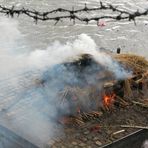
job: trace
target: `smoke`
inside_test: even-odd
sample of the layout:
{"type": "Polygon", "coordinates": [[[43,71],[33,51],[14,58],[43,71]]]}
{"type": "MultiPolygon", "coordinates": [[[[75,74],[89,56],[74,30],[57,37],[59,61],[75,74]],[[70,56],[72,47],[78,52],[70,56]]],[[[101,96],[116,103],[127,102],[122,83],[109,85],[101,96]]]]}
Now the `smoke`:
{"type": "Polygon", "coordinates": [[[43,68],[57,64],[69,61],[74,60],[79,57],[79,55],[85,54],[89,54],[93,56],[94,60],[105,67],[107,70],[111,71],[115,75],[117,79],[121,79],[125,78],[130,75],[130,72],[125,70],[121,65],[111,58],[111,56],[105,53],[100,51],[92,38],[85,34],[81,34],[74,42],[68,42],[64,45],[57,41],[55,42],[45,50],[39,50],[32,52],[29,58],[29,60],[33,65],[34,66],[39,68],[43,68]]]}
{"type": "MultiPolygon", "coordinates": [[[[82,84],[82,78],[80,78],[75,75],[77,69],[69,71],[62,63],[72,61],[79,58],[79,55],[84,54],[91,54],[95,61],[102,65],[108,70],[112,72],[116,77],[122,79],[128,76],[130,74],[125,70],[115,61],[108,55],[100,51],[92,38],[85,34],[81,34],[75,41],[62,44],[60,42],[56,41],[52,44],[45,50],[35,50],[29,51],[28,48],[21,50],[21,43],[25,40],[24,37],[18,29],[18,24],[15,20],[0,18],[0,33],[3,34],[0,40],[0,124],[1,124],[17,133],[19,135],[32,142],[40,147],[42,147],[49,142],[52,138],[58,136],[62,136],[58,133],[62,133],[62,129],[59,125],[55,124],[55,121],[59,115],[59,111],[65,114],[70,112],[68,104],[61,106],[60,102],[59,91],[68,84],[71,85],[71,83],[82,84]]],[[[87,69],[85,75],[83,75],[88,83],[88,84],[95,83],[93,73],[95,70],[99,70],[97,67],[93,66],[87,69]]]]}
{"type": "Polygon", "coordinates": [[[44,70],[51,66],[68,61],[75,59],[80,55],[83,54],[87,54],[85,53],[92,55],[97,62],[105,66],[108,70],[113,72],[117,78],[123,78],[129,75],[129,72],[125,71],[121,66],[108,55],[105,53],[99,51],[99,49],[95,43],[93,39],[85,34],[81,34],[74,42],[68,42],[64,45],[57,41],[56,41],[52,44],[45,50],[37,50],[28,52],[28,48],[22,51],[19,44],[23,39],[23,35],[19,32],[18,28],[18,24],[16,21],[7,19],[1,18],[0,25],[1,30],[0,30],[3,35],[1,38],[0,43],[1,62],[0,68],[1,66],[1,72],[5,74],[11,71],[22,71],[22,69],[37,69],[44,70]],[[7,65],[7,69],[5,66],[3,65],[7,65]]]}

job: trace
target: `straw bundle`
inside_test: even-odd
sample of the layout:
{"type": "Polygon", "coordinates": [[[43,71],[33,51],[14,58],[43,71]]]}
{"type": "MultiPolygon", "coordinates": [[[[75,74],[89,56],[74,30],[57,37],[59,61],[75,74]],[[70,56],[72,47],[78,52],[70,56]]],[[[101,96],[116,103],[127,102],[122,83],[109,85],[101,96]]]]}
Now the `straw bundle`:
{"type": "Polygon", "coordinates": [[[130,69],[132,70],[134,74],[145,73],[147,70],[148,72],[148,62],[144,57],[132,54],[117,54],[119,55],[115,55],[114,58],[125,67],[125,68],[130,69]]]}

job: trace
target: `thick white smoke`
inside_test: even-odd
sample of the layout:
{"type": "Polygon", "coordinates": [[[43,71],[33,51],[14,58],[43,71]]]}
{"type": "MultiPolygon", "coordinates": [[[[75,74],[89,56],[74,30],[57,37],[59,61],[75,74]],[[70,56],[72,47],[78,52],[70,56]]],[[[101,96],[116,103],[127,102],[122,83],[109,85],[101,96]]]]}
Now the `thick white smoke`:
{"type": "Polygon", "coordinates": [[[59,43],[58,41],[54,43],[45,50],[37,50],[31,53],[28,61],[30,62],[29,65],[34,66],[38,68],[43,68],[68,61],[73,60],[71,59],[76,59],[79,55],[84,54],[89,54],[93,56],[93,57],[96,61],[104,66],[110,71],[114,73],[116,77],[122,79],[128,76],[129,76],[130,73],[124,69],[115,61],[107,54],[103,52],[99,51],[99,49],[92,38],[85,34],[81,34],[74,42],[68,42],[64,45],[59,43]]]}
{"type": "Polygon", "coordinates": [[[20,45],[17,43],[20,42],[23,37],[22,35],[17,28],[18,28],[18,25],[16,21],[7,19],[1,18],[0,25],[0,30],[2,35],[0,41],[0,47],[1,61],[0,65],[1,69],[1,74],[5,72],[8,73],[9,69],[11,71],[19,71],[23,69],[35,68],[38,69],[43,69],[47,67],[52,66],[56,64],[65,62],[69,60],[74,59],[81,54],[83,54],[87,53],[93,55],[96,61],[108,68],[108,70],[112,71],[117,77],[121,78],[127,75],[126,71],[116,62],[112,60],[112,58],[108,55],[99,51],[97,47],[97,46],[92,38],[85,34],[81,34],[74,42],[68,42],[64,45],[57,41],[56,41],[52,44],[45,50],[35,50],[30,52],[29,53],[27,48],[26,51],[28,52],[22,51],[21,53],[20,49],[21,51],[20,45]],[[5,67],[7,64],[7,68],[5,67]]]}
{"type": "MultiPolygon", "coordinates": [[[[24,40],[22,35],[18,29],[18,25],[16,21],[8,19],[0,18],[0,32],[2,35],[0,39],[0,123],[33,143],[41,147],[47,143],[50,139],[56,135],[54,119],[58,116],[58,110],[56,105],[60,102],[58,102],[57,93],[58,93],[57,86],[59,79],[65,79],[66,75],[61,76],[58,80],[56,76],[61,74],[52,72],[52,80],[48,81],[48,83],[44,86],[40,85],[36,86],[34,81],[37,79],[43,79],[44,73],[52,71],[48,71],[48,70],[58,64],[76,59],[79,55],[84,54],[91,54],[97,62],[105,66],[108,70],[113,72],[117,78],[123,78],[129,75],[123,68],[108,55],[99,51],[95,43],[92,38],[85,34],[80,35],[75,41],[65,43],[64,45],[57,41],[52,44],[45,50],[33,50],[28,53],[28,49],[21,51],[21,47],[20,43],[24,40]]],[[[76,79],[73,74],[69,73],[68,76],[71,79],[76,79]]],[[[60,70],[62,71],[62,67],[60,70]]],[[[58,130],[62,130],[61,128],[58,130]]]]}

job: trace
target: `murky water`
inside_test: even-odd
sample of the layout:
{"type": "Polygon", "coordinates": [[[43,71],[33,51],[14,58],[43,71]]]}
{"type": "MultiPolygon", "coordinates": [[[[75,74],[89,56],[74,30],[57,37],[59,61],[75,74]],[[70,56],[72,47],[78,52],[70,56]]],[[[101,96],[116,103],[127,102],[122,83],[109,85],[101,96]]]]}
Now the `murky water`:
{"type": "MultiPolygon", "coordinates": [[[[147,37],[148,39],[148,17],[141,18],[137,20],[137,26],[135,26],[133,22],[123,21],[125,22],[114,22],[116,21],[106,22],[106,27],[97,27],[97,25],[93,23],[86,25],[78,22],[74,26],[68,19],[66,22],[60,23],[56,26],[53,26],[54,22],[39,22],[37,26],[34,24],[32,19],[23,16],[18,19],[19,25],[19,30],[25,35],[25,39],[27,43],[29,48],[33,50],[36,49],[45,49],[52,42],[56,40],[60,40],[60,41],[64,42],[68,40],[73,40],[78,34],[85,33],[93,37],[99,47],[103,47],[112,50],[116,50],[117,47],[121,47],[124,52],[135,52],[144,56],[148,56],[147,48],[148,46],[147,37]]],[[[24,7],[38,10],[43,11],[49,10],[60,7],[67,8],[71,9],[74,5],[75,9],[83,7],[86,2],[88,6],[93,7],[98,5],[98,1],[96,0],[41,0],[43,1],[37,0],[28,0],[24,1],[20,0],[1,0],[1,4],[10,6],[15,5],[18,7],[24,7]]],[[[148,0],[121,0],[104,0],[101,2],[109,3],[113,3],[111,4],[117,5],[121,8],[131,11],[138,10],[143,11],[148,5],[148,0]]],[[[95,12],[97,16],[98,12],[95,12]]],[[[22,48],[26,48],[23,46],[22,44],[22,48]]],[[[26,42],[25,45],[26,47],[26,42]]]]}
{"type": "MultiPolygon", "coordinates": [[[[68,41],[72,41],[78,37],[82,33],[89,35],[96,43],[99,48],[102,47],[115,52],[118,47],[122,48],[122,52],[130,52],[139,54],[148,57],[148,17],[142,17],[137,20],[137,25],[135,26],[133,22],[123,21],[119,22],[111,21],[106,21],[106,26],[102,27],[98,27],[95,23],[85,24],[77,21],[75,25],[68,20],[61,22],[54,27],[54,22],[40,22],[36,25],[31,18],[25,16],[21,16],[18,18],[16,17],[8,21],[3,21],[5,17],[2,17],[1,22],[1,27],[4,27],[4,32],[1,28],[0,49],[1,54],[0,56],[0,100],[0,124],[4,125],[30,141],[41,147],[48,142],[48,140],[55,134],[53,130],[55,125],[51,125],[48,117],[51,113],[55,116],[57,113],[54,107],[48,98],[52,97],[52,89],[49,94],[50,84],[44,87],[35,87],[30,84],[31,78],[39,75],[34,72],[33,74],[25,71],[29,60],[28,58],[24,61],[25,58],[15,59],[9,57],[9,55],[3,55],[3,47],[8,48],[13,47],[14,53],[24,53],[25,50],[34,51],[37,49],[45,50],[56,40],[60,41],[64,44],[68,41]],[[11,41],[16,35],[19,36],[19,31],[21,34],[21,39],[14,47],[11,41]],[[23,74],[13,73],[16,69],[12,68],[16,66],[19,69],[23,64],[25,65],[23,74]],[[2,73],[10,67],[9,73],[4,74],[9,76],[10,73],[14,75],[5,80],[2,73]],[[14,24],[9,25],[9,22],[13,21],[15,20],[14,24]],[[16,26],[18,22],[17,29],[13,30],[16,26]]],[[[0,0],[0,4],[7,6],[11,6],[14,5],[19,8],[22,7],[44,11],[60,7],[71,9],[73,7],[76,9],[84,7],[84,3],[87,3],[90,8],[98,5],[98,0],[25,0],[27,1],[19,0],[0,0]]],[[[141,11],[148,7],[148,1],[144,0],[107,0],[102,0],[102,2],[111,3],[129,11],[133,11],[138,9],[141,11]]],[[[45,55],[46,61],[51,54],[45,52],[40,60],[42,60],[45,55]]],[[[91,13],[90,15],[98,15],[96,11],[95,14],[91,13]]]]}

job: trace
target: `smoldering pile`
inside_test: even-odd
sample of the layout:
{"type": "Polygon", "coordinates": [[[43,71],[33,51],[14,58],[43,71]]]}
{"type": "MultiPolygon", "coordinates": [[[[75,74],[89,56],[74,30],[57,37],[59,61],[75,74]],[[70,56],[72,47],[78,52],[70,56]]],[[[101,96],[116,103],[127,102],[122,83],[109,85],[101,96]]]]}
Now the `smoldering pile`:
{"type": "Polygon", "coordinates": [[[64,107],[64,111],[66,107],[67,111],[65,112],[64,113],[61,109],[60,111],[61,113],[74,115],[80,112],[96,110],[98,106],[98,104],[96,107],[96,103],[99,102],[99,97],[98,98],[98,100],[95,100],[97,95],[98,96],[102,87],[105,81],[112,80],[114,76],[113,77],[112,73],[105,69],[105,67],[95,61],[91,55],[87,54],[83,54],[83,55],[78,56],[74,61],[66,62],[62,64],[59,64],[55,66],[50,69],[44,73],[43,79],[37,82],[38,85],[42,85],[43,87],[47,85],[51,88],[57,89],[57,98],[61,98],[58,100],[59,104],[58,104],[59,109],[64,107]],[[56,74],[56,79],[55,77],[56,74]]]}
{"type": "MultiPolygon", "coordinates": [[[[103,65],[95,61],[92,55],[88,54],[82,54],[72,61],[57,65],[53,68],[54,72],[49,70],[44,76],[44,79],[39,82],[44,87],[48,82],[49,88],[56,87],[57,93],[55,99],[58,98],[58,100],[55,106],[59,112],[58,117],[61,123],[67,124],[71,123],[82,124],[84,121],[96,118],[102,115],[102,111],[109,111],[118,107],[125,107],[132,103],[136,103],[132,100],[128,101],[135,96],[135,93],[138,97],[148,86],[148,61],[143,58],[143,57],[135,55],[127,54],[120,54],[116,55],[116,54],[111,55],[113,59],[120,63],[120,66],[129,71],[132,71],[132,76],[130,75],[124,79],[116,79],[114,73],[110,71],[103,65]],[[53,81],[53,77],[56,73],[56,79],[50,86],[50,81],[53,81]]],[[[143,104],[139,101],[138,104],[143,104]]]]}
{"type": "Polygon", "coordinates": [[[74,62],[68,63],[68,66],[73,66],[77,69],[81,69],[80,76],[84,79],[84,72],[87,72],[84,70],[87,66],[90,67],[93,60],[95,69],[98,67],[96,71],[91,71],[90,76],[95,79],[95,83],[88,83],[86,78],[82,86],[76,85],[66,86],[59,94],[61,97],[62,104],[68,102],[69,108],[71,112],[68,112],[71,114],[65,114],[59,118],[59,122],[64,125],[66,137],[63,139],[57,140],[52,146],[58,146],[62,144],[67,147],[72,144],[71,141],[76,141],[76,143],[83,143],[86,147],[87,143],[93,147],[104,147],[117,140],[121,139],[125,136],[130,135],[134,132],[139,129],[148,129],[147,125],[148,93],[147,94],[148,86],[148,61],[140,56],[128,54],[110,54],[110,55],[114,61],[119,62],[119,65],[128,71],[128,70],[132,71],[132,74],[125,78],[119,79],[116,78],[113,72],[109,71],[105,66],[99,63],[94,61],[91,55],[82,55],[79,59],[74,62]],[[93,140],[97,138],[97,141],[93,140]]]}

